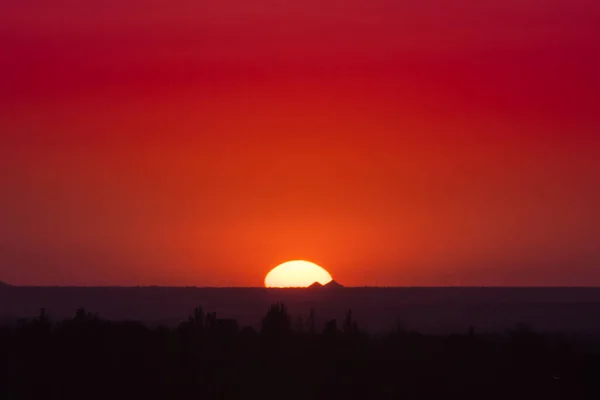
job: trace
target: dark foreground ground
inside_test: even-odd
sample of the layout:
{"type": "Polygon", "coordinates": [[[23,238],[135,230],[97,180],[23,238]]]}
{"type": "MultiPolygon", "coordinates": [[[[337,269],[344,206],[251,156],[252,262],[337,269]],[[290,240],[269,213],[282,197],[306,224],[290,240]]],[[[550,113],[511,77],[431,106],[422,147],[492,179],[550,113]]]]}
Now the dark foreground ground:
{"type": "Polygon", "coordinates": [[[587,335],[539,333],[523,325],[518,325],[502,333],[484,334],[472,329],[461,334],[422,334],[406,330],[399,326],[386,334],[367,335],[351,313],[339,320],[316,325],[313,312],[304,320],[294,322],[283,305],[277,304],[272,306],[259,323],[259,329],[241,327],[234,319],[220,319],[197,308],[188,319],[175,328],[149,326],[136,322],[110,322],[80,309],[73,318],[56,322],[43,310],[37,318],[19,321],[14,327],[4,327],[0,332],[0,399],[32,398],[37,399],[145,399],[149,398],[184,399],[431,399],[600,399],[600,355],[597,338],[587,335]]]}

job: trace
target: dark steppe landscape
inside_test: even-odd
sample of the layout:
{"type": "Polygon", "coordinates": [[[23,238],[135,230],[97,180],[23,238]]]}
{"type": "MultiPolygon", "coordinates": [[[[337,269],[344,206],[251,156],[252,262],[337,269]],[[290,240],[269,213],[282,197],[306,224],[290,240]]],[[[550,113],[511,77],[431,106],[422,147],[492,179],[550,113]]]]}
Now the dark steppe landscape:
{"type": "Polygon", "coordinates": [[[430,288],[382,288],[300,289],[160,287],[29,287],[7,286],[0,289],[0,318],[6,322],[16,322],[18,318],[37,316],[42,307],[55,318],[69,318],[80,307],[111,320],[136,320],[152,326],[160,325],[175,326],[188,317],[190,310],[200,306],[209,311],[216,312],[220,318],[235,318],[241,326],[259,327],[261,319],[270,305],[280,301],[286,305],[292,318],[306,317],[311,309],[315,309],[318,322],[342,318],[350,309],[364,329],[372,333],[380,333],[392,330],[399,322],[407,328],[427,333],[463,333],[471,326],[487,331],[502,331],[518,323],[524,323],[543,331],[600,333],[600,288],[470,288],[466,287],[430,288]]]}
{"type": "Polygon", "coordinates": [[[443,397],[469,399],[596,399],[600,394],[600,289],[588,288],[330,288],[294,289],[232,288],[18,287],[0,287],[0,312],[4,322],[0,331],[0,398],[186,398],[219,399],[263,398],[355,398],[438,399],[443,397]]]}

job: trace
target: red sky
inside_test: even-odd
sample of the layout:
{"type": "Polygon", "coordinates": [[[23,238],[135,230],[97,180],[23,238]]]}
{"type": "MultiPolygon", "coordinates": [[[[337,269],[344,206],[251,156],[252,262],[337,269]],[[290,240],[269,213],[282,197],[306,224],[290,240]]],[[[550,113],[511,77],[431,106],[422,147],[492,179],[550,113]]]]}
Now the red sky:
{"type": "Polygon", "coordinates": [[[16,284],[259,286],[270,268],[288,259],[303,258],[324,265],[340,283],[351,285],[600,285],[600,4],[594,0],[435,1],[431,0],[267,1],[122,0],[90,1],[5,0],[0,5],[0,206],[0,279],[16,284]]]}

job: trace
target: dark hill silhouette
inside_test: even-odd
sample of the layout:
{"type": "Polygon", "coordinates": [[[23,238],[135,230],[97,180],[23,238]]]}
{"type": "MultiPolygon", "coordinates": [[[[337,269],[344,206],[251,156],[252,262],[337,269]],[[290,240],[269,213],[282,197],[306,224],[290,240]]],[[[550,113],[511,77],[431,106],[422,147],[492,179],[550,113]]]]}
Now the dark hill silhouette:
{"type": "Polygon", "coordinates": [[[7,287],[11,286],[11,285],[5,282],[1,281],[0,282],[0,287],[7,287]]]}
{"type": "Polygon", "coordinates": [[[323,285],[318,282],[315,282],[309,286],[308,289],[315,290],[315,289],[319,289],[323,288],[323,285]]]}
{"type": "Polygon", "coordinates": [[[340,284],[334,280],[333,280],[328,283],[324,285],[320,284],[319,282],[315,282],[306,289],[314,290],[335,289],[343,288],[344,286],[340,284]]]}
{"type": "Polygon", "coordinates": [[[325,285],[324,284],[324,288],[332,289],[343,288],[344,286],[337,282],[338,281],[333,280],[325,285]]]}

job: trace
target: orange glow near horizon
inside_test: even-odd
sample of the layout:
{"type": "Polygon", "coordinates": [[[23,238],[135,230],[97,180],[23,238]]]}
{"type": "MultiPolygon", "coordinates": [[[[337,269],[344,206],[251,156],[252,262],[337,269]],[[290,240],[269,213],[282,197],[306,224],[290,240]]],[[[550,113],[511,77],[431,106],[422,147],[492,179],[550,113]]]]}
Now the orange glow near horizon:
{"type": "Polygon", "coordinates": [[[331,275],[322,267],[314,263],[302,260],[294,260],[283,263],[276,267],[268,273],[265,279],[265,287],[272,288],[306,288],[317,282],[324,285],[332,281],[331,275]]]}

